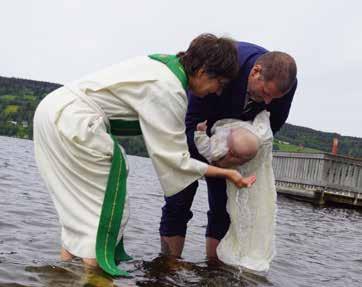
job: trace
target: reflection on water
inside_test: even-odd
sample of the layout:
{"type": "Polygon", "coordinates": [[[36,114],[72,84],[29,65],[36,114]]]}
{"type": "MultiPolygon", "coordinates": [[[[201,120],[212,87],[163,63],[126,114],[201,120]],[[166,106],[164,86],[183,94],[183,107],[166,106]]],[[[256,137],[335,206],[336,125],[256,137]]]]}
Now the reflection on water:
{"type": "Polygon", "coordinates": [[[171,260],[159,255],[159,243],[158,226],[163,199],[160,187],[149,160],[137,157],[130,157],[131,172],[129,178],[128,185],[131,201],[131,217],[125,236],[126,249],[135,260],[121,264],[122,268],[130,272],[132,278],[111,278],[98,269],[85,268],[79,260],[68,262],[58,262],[58,254],[60,246],[59,227],[54,209],[37,171],[33,156],[33,145],[31,141],[0,137],[0,286],[166,286],[362,286],[362,213],[355,210],[331,208],[321,208],[282,197],[278,197],[277,238],[277,254],[266,277],[240,271],[234,268],[217,263],[204,261],[204,235],[206,222],[207,199],[205,186],[202,182],[193,205],[194,218],[190,221],[187,238],[182,260],[171,260]]]}

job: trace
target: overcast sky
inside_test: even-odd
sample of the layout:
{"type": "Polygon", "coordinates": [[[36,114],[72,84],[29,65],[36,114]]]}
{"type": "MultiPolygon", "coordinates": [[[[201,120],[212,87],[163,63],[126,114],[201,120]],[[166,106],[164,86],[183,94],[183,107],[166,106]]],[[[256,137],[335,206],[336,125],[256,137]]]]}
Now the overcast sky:
{"type": "Polygon", "coordinates": [[[287,52],[294,56],[297,62],[299,85],[288,120],[289,123],[329,132],[336,132],[343,135],[362,137],[362,16],[362,2],[358,0],[340,1],[329,0],[271,1],[211,1],[191,0],[177,1],[167,0],[119,1],[65,0],[1,0],[0,13],[0,75],[60,83],[62,84],[129,57],[159,52],[172,53],[186,49],[190,41],[200,33],[210,32],[220,36],[225,35],[241,41],[256,43],[270,50],[279,50],[287,52]]]}

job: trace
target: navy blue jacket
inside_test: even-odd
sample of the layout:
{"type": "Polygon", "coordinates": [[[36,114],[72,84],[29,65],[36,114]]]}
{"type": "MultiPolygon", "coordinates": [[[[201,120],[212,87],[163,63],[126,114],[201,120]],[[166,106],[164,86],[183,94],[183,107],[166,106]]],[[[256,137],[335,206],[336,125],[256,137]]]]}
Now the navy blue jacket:
{"type": "Polygon", "coordinates": [[[267,109],[270,113],[270,120],[273,133],[275,133],[280,129],[287,119],[297,84],[282,98],[273,100],[270,104],[258,103],[253,103],[252,106],[249,106],[247,112],[244,108],[248,79],[249,74],[258,57],[267,52],[267,50],[259,46],[250,43],[242,42],[238,42],[238,51],[240,70],[237,77],[228,84],[224,89],[222,95],[218,96],[214,94],[210,94],[203,98],[198,98],[188,91],[188,109],[185,120],[186,126],[186,131],[190,153],[194,157],[202,160],[204,159],[200,156],[194,143],[194,132],[198,123],[207,120],[208,130],[210,136],[210,129],[217,120],[225,118],[234,118],[244,120],[252,120],[262,110],[267,109]]]}

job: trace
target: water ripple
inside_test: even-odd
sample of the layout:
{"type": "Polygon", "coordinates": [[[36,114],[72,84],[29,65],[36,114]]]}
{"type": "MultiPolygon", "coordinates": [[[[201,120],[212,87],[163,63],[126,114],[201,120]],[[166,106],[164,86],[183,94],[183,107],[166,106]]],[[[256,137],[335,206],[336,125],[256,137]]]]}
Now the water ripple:
{"type": "Polygon", "coordinates": [[[78,259],[66,263],[57,261],[60,244],[60,233],[56,214],[49,196],[41,180],[34,161],[32,141],[4,137],[0,137],[0,286],[158,286],[309,286],[362,286],[362,255],[362,213],[355,210],[317,207],[278,196],[277,235],[277,254],[266,277],[249,274],[221,264],[212,264],[204,260],[204,235],[206,223],[207,199],[206,184],[201,182],[193,206],[194,216],[190,222],[183,256],[184,260],[173,261],[159,256],[159,237],[158,230],[163,200],[161,189],[150,160],[138,157],[128,157],[131,169],[128,180],[129,195],[131,200],[131,218],[126,230],[125,239],[126,249],[134,257],[133,261],[122,263],[121,267],[129,271],[133,277],[129,279],[111,278],[98,269],[86,269],[78,259]]]}

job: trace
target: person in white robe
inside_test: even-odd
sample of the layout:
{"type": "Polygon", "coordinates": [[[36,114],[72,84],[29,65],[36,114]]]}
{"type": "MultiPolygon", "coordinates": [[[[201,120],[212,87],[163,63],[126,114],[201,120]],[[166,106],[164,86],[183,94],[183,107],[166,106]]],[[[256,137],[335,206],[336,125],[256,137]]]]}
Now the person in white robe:
{"type": "MultiPolygon", "coordinates": [[[[78,256],[87,264],[95,265],[99,264],[96,248],[97,235],[107,184],[114,179],[109,176],[118,147],[110,133],[113,129],[111,121],[136,122],[142,133],[149,154],[165,195],[169,196],[175,194],[197,179],[204,176],[214,176],[227,178],[239,187],[248,186],[255,181],[254,177],[242,177],[239,172],[207,165],[190,157],[186,141],[184,120],[188,101],[185,91],[188,87],[198,98],[210,93],[220,93],[224,84],[235,76],[238,70],[237,54],[233,40],[225,38],[219,38],[211,34],[203,34],[192,41],[188,50],[175,56],[161,55],[138,57],[117,64],[66,85],[47,95],[37,107],[34,118],[34,144],[36,161],[41,175],[50,193],[59,217],[61,228],[62,261],[78,256]]],[[[129,215],[127,197],[125,194],[123,213],[120,217],[117,240],[119,242],[129,215]]],[[[100,264],[103,269],[112,275],[121,275],[114,266],[114,262],[107,262],[112,266],[108,269],[100,264]]],[[[126,171],[120,165],[118,176],[125,176],[126,171]]],[[[106,261],[114,261],[118,257],[111,255],[106,261]]],[[[121,147],[121,159],[126,157],[124,151],[121,147]]],[[[116,186],[121,181],[116,178],[116,186]]],[[[115,247],[110,248],[112,254],[115,247]]]]}
{"type": "MultiPolygon", "coordinates": [[[[272,147],[273,135],[270,126],[269,113],[264,110],[257,115],[253,121],[243,121],[232,119],[225,119],[217,121],[211,129],[211,139],[202,129],[195,132],[195,143],[200,153],[210,162],[217,162],[223,166],[228,166],[228,162],[224,160],[229,151],[228,138],[231,132],[236,129],[247,129],[260,139],[260,145],[255,156],[250,160],[235,167],[242,175],[256,174],[257,180],[251,187],[238,188],[227,180],[227,212],[229,213],[231,222],[228,230],[216,249],[218,259],[227,264],[259,272],[267,272],[275,252],[275,228],[276,206],[276,192],[274,176],[272,166],[272,147]]],[[[234,164],[229,158],[229,166],[234,164]]]]}

